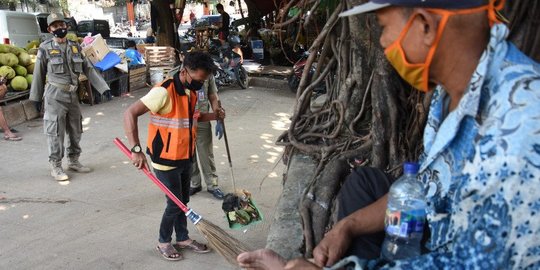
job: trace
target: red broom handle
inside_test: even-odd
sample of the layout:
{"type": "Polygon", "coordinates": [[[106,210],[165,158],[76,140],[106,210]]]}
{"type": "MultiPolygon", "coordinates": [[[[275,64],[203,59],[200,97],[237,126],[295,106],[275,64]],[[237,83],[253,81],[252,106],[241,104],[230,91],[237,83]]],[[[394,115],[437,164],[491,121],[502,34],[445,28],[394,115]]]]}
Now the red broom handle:
{"type": "MultiPolygon", "coordinates": [[[[171,200],[175,202],[178,207],[185,213],[187,213],[190,209],[177,198],[165,185],[150,172],[146,166],[145,165],[142,169],[142,170],[150,180],[156,184],[171,200]]],[[[131,159],[131,151],[124,145],[120,139],[116,138],[115,137],[114,142],[119,149],[129,158],[131,159]]]]}

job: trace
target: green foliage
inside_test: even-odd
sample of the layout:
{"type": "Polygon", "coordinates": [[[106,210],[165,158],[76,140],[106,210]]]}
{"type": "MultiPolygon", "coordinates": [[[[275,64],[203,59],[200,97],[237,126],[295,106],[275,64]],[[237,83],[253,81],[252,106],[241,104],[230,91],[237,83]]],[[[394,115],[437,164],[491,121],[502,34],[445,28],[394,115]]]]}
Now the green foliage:
{"type": "Polygon", "coordinates": [[[10,3],[16,3],[16,1],[14,0],[0,0],[0,4],[3,5],[8,5],[10,3]]]}
{"type": "Polygon", "coordinates": [[[65,13],[69,11],[68,0],[58,0],[58,3],[63,12],[65,13]]]}

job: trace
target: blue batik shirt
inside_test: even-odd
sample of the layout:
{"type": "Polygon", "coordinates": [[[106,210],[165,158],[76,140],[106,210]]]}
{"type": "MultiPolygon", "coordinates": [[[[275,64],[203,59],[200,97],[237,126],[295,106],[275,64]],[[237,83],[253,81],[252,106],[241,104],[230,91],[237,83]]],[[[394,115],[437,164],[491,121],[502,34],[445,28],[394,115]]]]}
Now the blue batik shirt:
{"type": "MultiPolygon", "coordinates": [[[[419,257],[388,263],[384,268],[415,269],[540,269],[540,65],[523,54],[513,45],[506,41],[509,29],[501,23],[492,28],[489,44],[482,56],[465,93],[456,109],[444,117],[446,93],[440,86],[435,90],[424,135],[424,148],[419,177],[424,184],[428,203],[428,221],[431,234],[427,246],[430,252],[419,257]]],[[[376,262],[371,263],[364,260],[352,261],[356,268],[376,268],[376,262]]]]}

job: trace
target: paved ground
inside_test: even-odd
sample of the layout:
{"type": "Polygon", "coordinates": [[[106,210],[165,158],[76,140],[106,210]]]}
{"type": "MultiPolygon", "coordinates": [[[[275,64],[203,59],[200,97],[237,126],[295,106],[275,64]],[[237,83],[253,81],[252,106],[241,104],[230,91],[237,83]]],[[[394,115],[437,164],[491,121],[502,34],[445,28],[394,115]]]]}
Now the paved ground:
{"type": "Polygon", "coordinates": [[[243,65],[250,75],[263,76],[271,76],[279,78],[285,78],[291,74],[293,70],[292,66],[283,66],[265,65],[261,65],[254,61],[250,60],[245,60],[243,65]]]}
{"type": "MultiPolygon", "coordinates": [[[[91,107],[83,104],[85,134],[82,140],[83,153],[81,161],[95,170],[89,174],[70,174],[70,181],[60,185],[49,176],[45,138],[42,132],[41,120],[30,121],[16,127],[24,138],[21,142],[0,141],[1,156],[0,169],[0,269],[179,269],[233,269],[215,252],[203,255],[186,252],[184,261],[176,262],[164,261],[155,251],[159,222],[164,206],[164,197],[156,186],[134,168],[112,143],[114,136],[123,138],[122,113],[128,105],[144,94],[147,90],[139,90],[129,97],[116,98],[111,101],[91,107]]],[[[275,138],[287,127],[295,96],[286,89],[251,88],[246,90],[224,89],[219,93],[227,110],[227,125],[237,185],[253,192],[256,201],[265,214],[266,221],[250,227],[245,231],[227,231],[254,248],[264,247],[269,226],[274,214],[274,206],[282,190],[281,183],[284,167],[280,159],[283,148],[274,145],[275,138]],[[266,177],[260,190],[261,181],[266,177]]],[[[223,227],[227,226],[221,208],[221,202],[214,199],[205,191],[191,198],[190,205],[208,220],[223,227]]],[[[215,143],[215,155],[222,186],[226,192],[232,188],[223,140],[215,143]]],[[[191,237],[202,242],[202,237],[190,223],[191,237]]],[[[140,123],[140,133],[146,138],[146,117],[140,123]]]]}

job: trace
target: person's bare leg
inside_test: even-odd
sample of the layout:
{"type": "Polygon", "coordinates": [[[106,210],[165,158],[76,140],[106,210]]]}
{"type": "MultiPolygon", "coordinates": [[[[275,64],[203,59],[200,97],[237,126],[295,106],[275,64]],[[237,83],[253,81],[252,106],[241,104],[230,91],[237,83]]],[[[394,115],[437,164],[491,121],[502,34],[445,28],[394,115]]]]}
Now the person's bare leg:
{"type": "Polygon", "coordinates": [[[275,252],[269,249],[260,249],[255,251],[242,253],[237,258],[240,267],[244,269],[259,270],[283,270],[287,261],[275,252]]]}
{"type": "Polygon", "coordinates": [[[4,116],[2,108],[0,106],[0,128],[2,128],[4,132],[4,137],[14,138],[18,136],[13,133],[8,125],[6,120],[4,116]]]}

